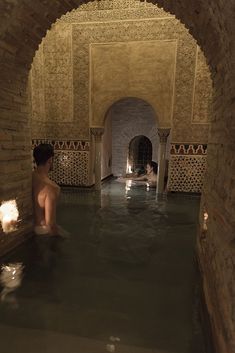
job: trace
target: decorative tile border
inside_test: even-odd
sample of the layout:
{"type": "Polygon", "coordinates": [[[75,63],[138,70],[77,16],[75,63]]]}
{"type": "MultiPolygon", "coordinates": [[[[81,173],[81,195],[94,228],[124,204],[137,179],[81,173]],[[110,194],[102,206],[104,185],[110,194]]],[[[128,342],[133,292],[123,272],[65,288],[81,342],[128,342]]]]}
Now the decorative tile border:
{"type": "MultiPolygon", "coordinates": [[[[206,162],[207,146],[200,144],[171,144],[170,155],[168,186],[168,191],[189,192],[193,192],[200,193],[202,188],[204,175],[206,166],[206,162]]],[[[69,140],[65,141],[41,139],[34,139],[32,142],[32,148],[41,143],[49,143],[53,145],[55,150],[54,169],[51,174],[51,177],[59,184],[73,186],[89,186],[89,169],[90,147],[90,142],[88,141],[69,140]]]]}
{"type": "Polygon", "coordinates": [[[172,155],[206,155],[207,153],[207,145],[205,144],[185,144],[181,143],[183,144],[171,144],[170,153],[172,155]]]}
{"type": "Polygon", "coordinates": [[[81,151],[89,151],[90,149],[90,141],[76,140],[62,140],[42,139],[34,139],[33,138],[32,143],[33,148],[39,144],[42,143],[47,143],[51,144],[54,148],[54,150],[62,150],[81,151]]]}
{"type": "Polygon", "coordinates": [[[168,188],[169,191],[188,192],[200,193],[202,189],[204,177],[206,166],[207,145],[197,144],[171,144],[170,155],[169,171],[168,188]]]}
{"type": "Polygon", "coordinates": [[[53,170],[50,174],[52,179],[56,182],[61,185],[70,186],[89,186],[89,168],[90,146],[90,142],[88,141],[70,140],[64,141],[44,139],[33,139],[32,142],[32,149],[36,146],[41,143],[48,143],[54,146],[55,155],[54,157],[53,170]]]}

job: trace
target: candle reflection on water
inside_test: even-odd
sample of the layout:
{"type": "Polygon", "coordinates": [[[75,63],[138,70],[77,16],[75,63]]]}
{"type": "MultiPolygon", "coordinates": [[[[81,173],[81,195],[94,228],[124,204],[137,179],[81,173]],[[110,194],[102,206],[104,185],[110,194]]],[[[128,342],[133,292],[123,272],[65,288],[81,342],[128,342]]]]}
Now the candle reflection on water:
{"type": "Polygon", "coordinates": [[[126,180],[126,187],[125,185],[126,195],[128,192],[129,191],[131,190],[132,183],[132,180],[126,180]]]}
{"type": "Polygon", "coordinates": [[[6,298],[8,294],[16,290],[21,284],[23,276],[23,270],[24,268],[23,264],[19,262],[20,263],[11,263],[2,265],[1,270],[2,270],[0,276],[0,282],[3,287],[3,289],[0,295],[1,301],[5,301],[6,298]]]}

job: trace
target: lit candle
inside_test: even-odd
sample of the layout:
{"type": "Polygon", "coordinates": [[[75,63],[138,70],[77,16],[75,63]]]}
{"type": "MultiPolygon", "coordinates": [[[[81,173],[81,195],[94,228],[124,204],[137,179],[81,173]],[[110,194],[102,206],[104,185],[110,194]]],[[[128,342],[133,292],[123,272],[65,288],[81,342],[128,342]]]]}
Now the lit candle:
{"type": "Polygon", "coordinates": [[[204,211],[203,216],[203,229],[206,230],[207,230],[207,226],[208,214],[206,211],[204,211]]]}
{"type": "Polygon", "coordinates": [[[11,201],[2,202],[2,204],[0,207],[0,219],[2,226],[2,228],[5,233],[9,233],[15,230],[16,230],[16,226],[19,215],[18,208],[17,210],[17,205],[15,200],[9,200],[11,201]]]}

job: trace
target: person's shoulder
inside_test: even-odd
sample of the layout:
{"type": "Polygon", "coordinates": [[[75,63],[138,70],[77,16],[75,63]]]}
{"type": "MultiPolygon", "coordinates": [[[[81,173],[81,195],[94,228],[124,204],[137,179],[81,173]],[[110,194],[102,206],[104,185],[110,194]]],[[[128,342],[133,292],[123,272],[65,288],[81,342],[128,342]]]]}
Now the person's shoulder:
{"type": "Polygon", "coordinates": [[[52,184],[46,183],[44,188],[44,192],[48,198],[49,197],[51,199],[56,199],[58,194],[58,192],[54,186],[52,184]]]}
{"type": "Polygon", "coordinates": [[[60,186],[53,181],[48,178],[47,182],[46,180],[46,186],[45,184],[48,193],[52,196],[58,196],[58,195],[60,191],[60,186]]]}

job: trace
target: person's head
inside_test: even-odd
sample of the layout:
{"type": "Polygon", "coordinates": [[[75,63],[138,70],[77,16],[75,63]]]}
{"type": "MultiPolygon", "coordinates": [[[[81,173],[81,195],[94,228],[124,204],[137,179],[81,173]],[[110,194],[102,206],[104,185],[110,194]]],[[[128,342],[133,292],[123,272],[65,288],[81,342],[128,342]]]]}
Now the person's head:
{"type": "Polygon", "coordinates": [[[145,168],[143,164],[142,166],[137,169],[137,176],[140,176],[145,174],[145,168]]]}
{"type": "Polygon", "coordinates": [[[158,164],[156,162],[152,161],[151,161],[147,163],[146,168],[147,174],[151,173],[152,172],[155,174],[157,174],[158,170],[158,164]]]}
{"type": "Polygon", "coordinates": [[[49,171],[52,167],[54,152],[53,146],[49,144],[43,143],[40,144],[34,148],[33,152],[33,156],[36,164],[38,166],[47,166],[49,169],[49,171]]]}

